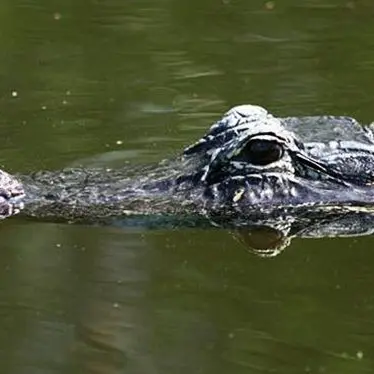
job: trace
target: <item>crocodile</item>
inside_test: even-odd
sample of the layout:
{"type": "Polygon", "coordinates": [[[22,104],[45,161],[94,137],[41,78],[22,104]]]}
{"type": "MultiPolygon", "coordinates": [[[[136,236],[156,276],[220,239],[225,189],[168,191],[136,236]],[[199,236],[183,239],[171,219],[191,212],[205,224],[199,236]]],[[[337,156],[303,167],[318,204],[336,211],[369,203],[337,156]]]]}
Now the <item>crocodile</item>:
{"type": "Polygon", "coordinates": [[[201,139],[185,149],[182,155],[170,160],[165,160],[154,166],[122,168],[71,168],[55,171],[42,171],[26,175],[12,175],[1,169],[0,176],[0,218],[6,218],[17,214],[38,219],[75,222],[104,222],[118,218],[147,215],[196,216],[209,217],[210,222],[221,224],[230,222],[237,227],[258,220],[263,223],[271,217],[307,217],[314,213],[324,217],[353,211],[370,213],[374,203],[374,125],[364,126],[351,117],[337,116],[276,117],[260,106],[252,105],[240,105],[231,109],[215,122],[201,139]]]}

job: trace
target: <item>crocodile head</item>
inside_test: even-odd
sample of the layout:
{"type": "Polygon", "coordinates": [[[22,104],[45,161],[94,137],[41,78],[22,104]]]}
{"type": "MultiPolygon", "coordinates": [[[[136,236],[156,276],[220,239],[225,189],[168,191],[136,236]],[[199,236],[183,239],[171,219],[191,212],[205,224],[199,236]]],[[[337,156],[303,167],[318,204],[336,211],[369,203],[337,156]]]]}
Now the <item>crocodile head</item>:
{"type": "Polygon", "coordinates": [[[265,212],[275,208],[310,207],[326,208],[357,207],[374,205],[374,144],[372,132],[348,117],[321,117],[277,118],[270,114],[262,106],[242,105],[228,111],[223,118],[213,125],[205,136],[184,151],[184,157],[188,160],[193,160],[199,169],[198,183],[203,186],[204,200],[209,208],[247,212],[253,210],[265,212]]]}

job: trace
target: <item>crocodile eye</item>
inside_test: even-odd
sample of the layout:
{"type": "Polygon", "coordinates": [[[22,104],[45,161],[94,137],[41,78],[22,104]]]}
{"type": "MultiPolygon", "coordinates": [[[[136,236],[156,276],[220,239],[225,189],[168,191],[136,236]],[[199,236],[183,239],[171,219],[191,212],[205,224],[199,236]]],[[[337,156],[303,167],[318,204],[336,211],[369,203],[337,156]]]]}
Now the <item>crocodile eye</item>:
{"type": "Polygon", "coordinates": [[[274,162],[280,159],[283,155],[284,151],[282,145],[274,141],[254,139],[248,142],[248,143],[236,159],[240,161],[244,161],[249,162],[254,165],[264,166],[274,162]]]}

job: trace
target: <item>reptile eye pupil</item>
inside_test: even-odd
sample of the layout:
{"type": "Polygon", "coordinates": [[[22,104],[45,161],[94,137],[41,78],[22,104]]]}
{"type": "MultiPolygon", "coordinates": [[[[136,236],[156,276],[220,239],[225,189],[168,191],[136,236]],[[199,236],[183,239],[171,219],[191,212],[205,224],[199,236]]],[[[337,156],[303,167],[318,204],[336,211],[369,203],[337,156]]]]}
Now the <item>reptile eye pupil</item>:
{"type": "Polygon", "coordinates": [[[279,160],[283,155],[283,149],[282,145],[274,141],[256,139],[249,142],[248,143],[243,150],[240,156],[241,160],[249,162],[254,165],[263,166],[267,165],[279,160]]]}

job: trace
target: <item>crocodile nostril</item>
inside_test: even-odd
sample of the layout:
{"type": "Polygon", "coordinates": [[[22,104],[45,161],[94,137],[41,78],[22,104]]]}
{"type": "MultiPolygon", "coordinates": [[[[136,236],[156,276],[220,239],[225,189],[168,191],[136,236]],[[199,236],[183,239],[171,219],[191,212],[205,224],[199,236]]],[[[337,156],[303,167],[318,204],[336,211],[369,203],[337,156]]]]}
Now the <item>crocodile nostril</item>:
{"type": "Polygon", "coordinates": [[[57,195],[52,193],[48,193],[44,196],[46,200],[50,200],[52,201],[57,199],[57,195]]]}

